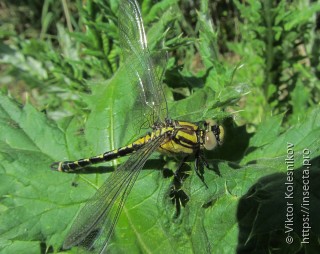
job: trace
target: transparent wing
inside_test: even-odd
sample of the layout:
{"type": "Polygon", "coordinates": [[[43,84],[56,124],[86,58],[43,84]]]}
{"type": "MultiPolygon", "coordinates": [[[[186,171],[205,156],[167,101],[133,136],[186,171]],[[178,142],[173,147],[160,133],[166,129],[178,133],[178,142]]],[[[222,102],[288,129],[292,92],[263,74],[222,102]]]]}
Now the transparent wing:
{"type": "Polygon", "coordinates": [[[63,246],[66,250],[76,245],[79,245],[89,250],[94,250],[98,253],[103,253],[107,245],[107,243],[113,231],[126,199],[134,184],[140,171],[148,158],[160,145],[164,138],[164,136],[160,136],[148,143],[134,154],[110,176],[89,201],[85,205],[81,210],[75,220],[67,236],[63,246]]]}
{"type": "Polygon", "coordinates": [[[151,127],[156,122],[164,122],[165,118],[167,118],[167,108],[166,101],[163,89],[162,78],[166,62],[165,54],[162,54],[161,59],[155,59],[159,68],[155,68],[154,62],[150,55],[147,44],[147,40],[139,7],[135,0],[121,1],[119,12],[119,36],[124,58],[126,62],[126,67],[128,67],[128,72],[134,87],[138,89],[138,95],[137,102],[134,109],[141,112],[137,115],[144,118],[145,125],[141,127],[151,127]]]}

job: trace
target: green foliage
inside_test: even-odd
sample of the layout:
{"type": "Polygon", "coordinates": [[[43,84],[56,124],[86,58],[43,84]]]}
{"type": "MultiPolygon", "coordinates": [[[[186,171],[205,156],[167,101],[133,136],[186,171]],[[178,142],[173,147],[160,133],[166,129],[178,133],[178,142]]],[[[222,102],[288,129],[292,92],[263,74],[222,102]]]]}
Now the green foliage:
{"type": "MultiPolygon", "coordinates": [[[[206,156],[215,170],[205,170],[207,189],[193,170],[182,188],[191,198],[178,218],[173,217],[175,209],[168,197],[168,193],[172,178],[162,178],[163,159],[155,154],[141,173],[124,207],[108,250],[117,253],[225,253],[281,250],[281,253],[297,253],[303,249],[310,253],[319,247],[317,240],[320,234],[318,225],[319,189],[318,185],[320,145],[319,77],[319,28],[314,20],[320,4],[303,1],[236,1],[219,1],[214,4],[210,1],[158,1],[142,0],[141,9],[152,54],[157,57],[164,48],[168,53],[168,61],[164,77],[165,89],[170,115],[174,119],[197,121],[212,117],[224,123],[226,131],[224,146],[206,156]],[[285,244],[284,222],[287,200],[283,197],[286,190],[288,144],[294,144],[295,176],[294,184],[296,216],[293,245],[285,244]],[[301,246],[301,213],[299,209],[302,198],[304,149],[310,149],[310,213],[312,217],[311,244],[301,246]]],[[[4,0],[4,16],[0,30],[0,201],[0,253],[37,253],[58,252],[70,225],[79,208],[93,195],[109,174],[66,174],[50,171],[49,166],[53,161],[77,159],[94,155],[128,144],[135,137],[127,116],[133,111],[134,99],[126,65],[122,63],[117,24],[118,1],[46,1],[26,1],[22,4],[4,0]]],[[[109,162],[107,169],[114,170],[124,159],[109,162]]],[[[176,166],[171,160],[168,165],[176,166]]]]}
{"type": "Polygon", "coordinates": [[[319,2],[311,4],[304,1],[295,1],[291,4],[283,0],[278,2],[266,0],[268,1],[249,1],[245,4],[235,1],[241,15],[243,25],[239,27],[242,38],[240,42],[230,43],[230,48],[239,55],[245,57],[245,64],[250,65],[249,72],[258,73],[250,81],[255,88],[253,91],[253,96],[259,96],[261,102],[259,106],[265,109],[263,114],[257,105],[256,98],[251,101],[248,97],[248,107],[257,108],[252,112],[250,118],[254,114],[259,117],[254,122],[260,121],[260,118],[265,118],[269,113],[275,114],[286,112],[287,120],[291,124],[297,122],[298,118],[302,116],[307,108],[319,103],[319,77],[317,72],[318,66],[312,65],[310,61],[316,56],[312,54],[311,48],[318,47],[318,42],[314,40],[313,36],[318,36],[318,29],[315,25],[315,14],[320,8],[319,2]]]}

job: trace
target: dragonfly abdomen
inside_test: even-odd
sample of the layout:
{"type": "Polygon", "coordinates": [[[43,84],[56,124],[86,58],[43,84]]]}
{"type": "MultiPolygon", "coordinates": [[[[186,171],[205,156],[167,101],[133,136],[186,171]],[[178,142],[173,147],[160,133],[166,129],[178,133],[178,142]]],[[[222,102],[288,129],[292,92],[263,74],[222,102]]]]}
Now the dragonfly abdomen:
{"type": "Polygon", "coordinates": [[[52,164],[51,168],[58,171],[67,172],[72,172],[84,167],[94,164],[110,161],[117,158],[128,155],[134,152],[144,145],[144,143],[139,143],[141,144],[133,144],[110,151],[104,153],[93,157],[80,159],[79,160],[71,161],[66,161],[54,163],[52,164]]]}
{"type": "Polygon", "coordinates": [[[84,167],[94,164],[110,161],[115,159],[121,157],[131,154],[138,150],[148,142],[161,135],[164,135],[164,133],[168,132],[168,129],[162,128],[149,133],[130,144],[121,148],[106,152],[102,154],[93,157],[80,159],[79,160],[58,162],[52,164],[51,167],[54,170],[65,172],[73,172],[78,170],[84,167]]]}

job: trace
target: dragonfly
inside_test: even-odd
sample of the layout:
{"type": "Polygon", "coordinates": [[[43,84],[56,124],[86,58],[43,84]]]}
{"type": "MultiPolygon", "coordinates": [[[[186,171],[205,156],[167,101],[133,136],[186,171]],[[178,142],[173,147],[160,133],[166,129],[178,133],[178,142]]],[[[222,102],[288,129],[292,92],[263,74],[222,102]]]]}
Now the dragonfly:
{"type": "MultiPolygon", "coordinates": [[[[204,150],[212,150],[223,142],[224,129],[213,120],[206,120],[197,123],[170,119],[168,115],[168,109],[165,95],[163,89],[162,77],[165,69],[165,65],[160,68],[156,68],[154,60],[148,49],[146,35],[140,10],[136,0],[121,0],[119,7],[119,39],[125,61],[129,63],[128,68],[134,87],[140,92],[135,105],[142,113],[143,123],[149,125],[150,131],[130,144],[94,157],[81,159],[74,161],[66,161],[56,162],[51,165],[52,169],[66,173],[78,171],[82,168],[94,164],[110,161],[121,157],[130,155],[129,159],[115,169],[103,184],[81,209],[70,228],[63,245],[63,249],[69,249],[76,245],[97,253],[104,253],[106,249],[126,200],[138,176],[151,154],[157,151],[165,155],[182,157],[183,162],[192,155],[195,159],[195,172],[202,178],[200,163],[205,161],[202,154],[204,150]]],[[[157,63],[166,63],[161,60],[157,57],[157,63]]]]}

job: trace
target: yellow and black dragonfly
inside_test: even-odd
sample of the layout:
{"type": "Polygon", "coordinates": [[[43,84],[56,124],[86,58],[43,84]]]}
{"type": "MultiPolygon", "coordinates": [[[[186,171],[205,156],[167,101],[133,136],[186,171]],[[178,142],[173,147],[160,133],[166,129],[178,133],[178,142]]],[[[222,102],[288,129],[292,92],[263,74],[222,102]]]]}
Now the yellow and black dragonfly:
{"type": "Polygon", "coordinates": [[[196,173],[204,180],[199,168],[199,164],[205,162],[202,156],[202,149],[211,150],[222,143],[224,133],[223,128],[212,120],[208,120],[196,123],[169,119],[166,100],[163,89],[162,78],[164,67],[160,70],[155,65],[148,49],[146,36],[139,7],[136,0],[122,0],[119,7],[119,38],[124,57],[127,63],[129,73],[135,88],[139,90],[139,96],[135,105],[142,113],[143,123],[138,127],[147,126],[152,130],[129,145],[93,157],[74,161],[66,161],[53,163],[51,167],[55,170],[66,172],[73,172],[89,165],[109,161],[124,156],[131,155],[127,161],[117,168],[80,211],[73,224],[64,242],[63,248],[68,249],[74,246],[79,245],[99,253],[103,253],[112,234],[124,204],[141,170],[152,153],[156,151],[173,156],[179,155],[183,160],[194,155],[196,173]]]}

